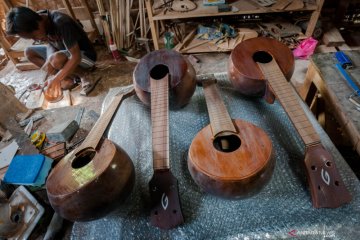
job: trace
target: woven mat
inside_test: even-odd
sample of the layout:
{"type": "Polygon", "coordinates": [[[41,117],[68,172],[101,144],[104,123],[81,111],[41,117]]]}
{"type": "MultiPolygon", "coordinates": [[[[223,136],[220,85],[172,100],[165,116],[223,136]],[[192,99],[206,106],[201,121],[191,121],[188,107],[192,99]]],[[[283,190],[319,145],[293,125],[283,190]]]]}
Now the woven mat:
{"type": "MultiPolygon", "coordinates": [[[[142,104],[135,95],[123,102],[108,131],[108,137],[127,151],[135,165],[136,177],[136,184],[128,200],[118,210],[104,218],[87,223],[75,222],[72,231],[72,239],[273,239],[297,237],[301,239],[357,239],[360,235],[360,190],[359,181],[307,109],[307,111],[326,148],[332,153],[343,180],[353,197],[353,202],[337,209],[313,209],[305,175],[302,170],[304,146],[283,109],[277,102],[272,105],[267,104],[264,100],[244,97],[233,90],[225,74],[217,74],[220,92],[232,118],[241,118],[262,128],[271,138],[275,152],[276,164],[272,178],[262,191],[256,195],[242,200],[226,200],[209,195],[199,189],[192,179],[187,168],[187,152],[192,140],[199,130],[210,124],[202,88],[198,87],[189,104],[181,110],[170,110],[170,158],[172,171],[179,182],[179,189],[185,223],[177,228],[165,231],[151,226],[149,222],[150,202],[148,183],[153,174],[151,144],[150,109],[142,104]]],[[[111,98],[120,89],[112,89],[103,103],[105,107],[111,98]]]]}

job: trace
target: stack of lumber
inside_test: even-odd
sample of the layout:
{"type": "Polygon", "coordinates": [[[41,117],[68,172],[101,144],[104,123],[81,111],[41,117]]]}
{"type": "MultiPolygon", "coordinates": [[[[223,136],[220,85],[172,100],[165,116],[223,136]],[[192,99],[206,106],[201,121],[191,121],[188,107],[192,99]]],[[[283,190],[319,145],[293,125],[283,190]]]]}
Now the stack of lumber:
{"type": "MultiPolygon", "coordinates": [[[[145,7],[144,0],[109,0],[109,8],[110,22],[109,26],[110,34],[105,38],[111,38],[116,45],[120,49],[128,49],[133,46],[137,37],[142,38],[146,38],[147,32],[147,23],[145,7]],[[135,13],[133,17],[131,13],[135,13]],[[139,33],[136,32],[139,30],[139,33]]],[[[101,14],[101,11],[105,11],[101,0],[97,0],[97,2],[100,14],[101,14]]]]}

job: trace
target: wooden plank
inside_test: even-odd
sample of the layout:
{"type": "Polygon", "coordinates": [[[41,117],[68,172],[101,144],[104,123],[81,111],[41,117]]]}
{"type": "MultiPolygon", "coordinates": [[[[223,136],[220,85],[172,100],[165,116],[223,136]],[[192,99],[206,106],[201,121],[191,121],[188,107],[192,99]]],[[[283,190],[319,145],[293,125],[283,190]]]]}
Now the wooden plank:
{"type": "Polygon", "coordinates": [[[339,46],[344,44],[345,42],[345,41],[341,35],[338,29],[336,28],[331,28],[331,29],[324,33],[322,40],[325,45],[329,47],[334,46],[339,46]]]}
{"type": "Polygon", "coordinates": [[[30,62],[21,62],[19,63],[18,63],[15,65],[17,69],[21,70],[22,71],[36,70],[40,68],[34,64],[30,62]]]}
{"type": "Polygon", "coordinates": [[[105,16],[106,14],[105,8],[104,7],[103,0],[96,0],[97,5],[100,16],[105,16]]]}
{"type": "Polygon", "coordinates": [[[69,15],[75,20],[76,20],[76,17],[72,9],[72,7],[68,0],[62,0],[63,3],[69,15]]]}
{"type": "Polygon", "coordinates": [[[303,101],[307,103],[310,107],[310,105],[314,98],[316,93],[316,86],[314,90],[314,87],[313,80],[315,77],[319,77],[319,76],[313,66],[310,64],[306,73],[305,80],[300,90],[299,89],[299,94],[303,101]]]}
{"type": "Polygon", "coordinates": [[[1,101],[0,108],[0,113],[1,111],[0,118],[0,123],[4,126],[9,117],[15,117],[19,113],[24,113],[28,111],[28,109],[16,98],[11,90],[5,85],[1,83],[0,84],[0,103],[1,101]]]}
{"type": "MultiPolygon", "coordinates": [[[[195,10],[181,13],[177,12],[172,12],[168,11],[164,13],[163,9],[153,10],[153,20],[163,20],[170,19],[189,18],[209,17],[220,16],[227,16],[243,14],[256,14],[274,12],[286,12],[290,10],[272,10],[269,8],[261,8],[253,5],[253,8],[250,8],[248,4],[246,9],[240,9],[240,11],[234,12],[218,12],[217,6],[203,6],[203,0],[196,0],[197,7],[195,10]]],[[[295,11],[313,11],[318,10],[318,5],[310,3],[305,5],[303,9],[298,9],[295,11]]],[[[163,0],[155,0],[152,9],[159,5],[163,4],[163,0]]],[[[237,1],[233,1],[228,5],[233,6],[237,6],[237,1]]],[[[242,0],[249,2],[251,0],[242,0]]],[[[325,1],[321,0],[319,1],[325,1]]],[[[145,0],[148,1],[150,0],[145,0]]]]}
{"type": "Polygon", "coordinates": [[[324,53],[331,52],[335,52],[338,50],[334,47],[329,47],[325,45],[320,45],[316,47],[315,52],[316,53],[324,53]]]}
{"type": "Polygon", "coordinates": [[[174,50],[178,51],[184,46],[188,45],[189,43],[193,38],[194,37],[197,30],[196,28],[192,30],[177,46],[175,46],[174,50]]]}
{"type": "MultiPolygon", "coordinates": [[[[332,112],[334,116],[339,123],[343,132],[348,136],[356,151],[360,154],[360,113],[348,99],[348,97],[353,91],[346,83],[345,81],[333,66],[337,60],[331,54],[315,54],[312,58],[311,62],[309,66],[314,68],[319,76],[314,78],[313,82],[325,100],[327,109],[332,112]]],[[[360,65],[360,51],[348,51],[347,54],[354,63],[355,67],[360,65]]],[[[360,79],[359,72],[353,69],[350,74],[356,79],[360,79]]]]}
{"type": "MultiPolygon", "coordinates": [[[[147,11],[148,18],[149,20],[152,37],[155,50],[159,50],[158,36],[157,29],[155,25],[154,19],[153,18],[153,14],[152,5],[150,0],[145,0],[146,7],[147,11]]],[[[141,1],[143,0],[139,0],[141,1]]],[[[141,16],[140,17],[141,19],[141,16]]]]}
{"type": "Polygon", "coordinates": [[[83,0],[81,0],[82,5],[84,6],[85,10],[88,15],[90,21],[97,35],[100,36],[100,34],[97,26],[94,19],[94,16],[91,10],[90,9],[88,2],[89,1],[83,0]]]}
{"type": "Polygon", "coordinates": [[[315,29],[316,25],[317,22],[321,12],[321,10],[325,0],[316,0],[316,9],[311,15],[307,29],[305,35],[308,37],[312,36],[313,33],[315,29]]]}
{"type": "Polygon", "coordinates": [[[220,44],[216,44],[213,42],[208,42],[208,44],[199,44],[205,40],[202,40],[194,38],[195,34],[195,32],[189,40],[187,40],[186,46],[197,46],[195,47],[187,48],[178,50],[179,48],[179,44],[173,49],[179,51],[182,53],[192,53],[213,52],[227,52],[231,51],[234,47],[242,41],[252,38],[257,37],[258,33],[254,30],[253,30],[246,28],[240,28],[238,29],[239,33],[239,38],[237,39],[231,39],[228,43],[226,42],[220,44]]]}

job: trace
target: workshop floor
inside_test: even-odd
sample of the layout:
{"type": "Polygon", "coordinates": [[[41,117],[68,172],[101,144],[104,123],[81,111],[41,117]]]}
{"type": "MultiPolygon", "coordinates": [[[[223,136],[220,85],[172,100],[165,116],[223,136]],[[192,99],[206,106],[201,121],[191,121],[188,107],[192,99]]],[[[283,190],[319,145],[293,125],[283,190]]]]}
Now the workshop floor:
{"type": "MultiPolygon", "coordinates": [[[[83,107],[86,109],[81,122],[80,129],[71,141],[74,142],[86,136],[88,132],[96,121],[100,114],[102,103],[109,89],[115,87],[128,85],[132,83],[132,73],[136,64],[131,62],[124,61],[120,62],[114,62],[109,54],[103,50],[99,50],[97,69],[94,74],[102,77],[92,92],[87,97],[79,96],[80,88],[72,89],[72,100],[74,107],[69,107],[38,111],[46,117],[33,126],[39,130],[46,132],[55,121],[59,123],[66,120],[71,116],[75,116],[78,108],[83,107]]],[[[17,70],[10,61],[4,69],[0,71],[0,82],[14,87],[16,92],[15,96],[19,97],[29,84],[38,82],[39,70],[23,72],[17,70]]],[[[196,55],[201,61],[193,66],[198,74],[226,72],[229,54],[218,53],[220,54],[202,54],[196,55]]],[[[295,70],[291,81],[296,88],[300,88],[303,83],[309,61],[305,60],[295,60],[295,70]]],[[[71,223],[66,222],[66,230],[62,234],[61,239],[70,239],[71,223]]],[[[26,93],[20,100],[25,100],[26,93]]],[[[41,239],[41,235],[35,238],[36,239],[41,239]]],[[[345,154],[350,152],[346,151],[345,154]]]]}

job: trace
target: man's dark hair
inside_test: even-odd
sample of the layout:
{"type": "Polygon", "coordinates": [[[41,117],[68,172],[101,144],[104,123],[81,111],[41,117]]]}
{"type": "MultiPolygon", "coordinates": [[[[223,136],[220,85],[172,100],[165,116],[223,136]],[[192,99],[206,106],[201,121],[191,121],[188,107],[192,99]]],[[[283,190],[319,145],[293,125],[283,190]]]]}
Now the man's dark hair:
{"type": "Polygon", "coordinates": [[[12,8],[8,13],[6,17],[6,33],[10,35],[13,35],[21,33],[30,33],[38,29],[38,22],[42,19],[40,15],[32,10],[28,8],[24,7],[15,7],[17,8],[12,8]]]}

